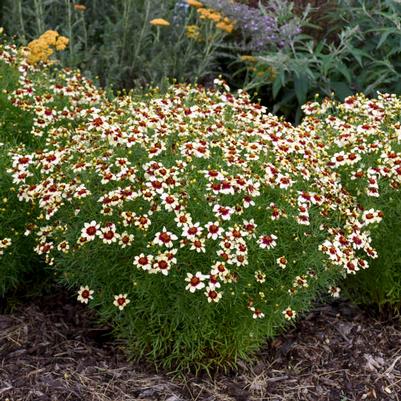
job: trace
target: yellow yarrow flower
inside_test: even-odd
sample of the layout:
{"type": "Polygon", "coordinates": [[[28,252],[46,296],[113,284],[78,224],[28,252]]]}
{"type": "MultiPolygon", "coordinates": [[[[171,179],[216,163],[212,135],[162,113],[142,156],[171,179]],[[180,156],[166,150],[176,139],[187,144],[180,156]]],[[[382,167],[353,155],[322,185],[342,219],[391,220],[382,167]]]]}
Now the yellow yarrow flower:
{"type": "Polygon", "coordinates": [[[196,0],[186,0],[188,5],[192,6],[196,8],[200,8],[205,6],[200,2],[196,0]]]}
{"type": "Polygon", "coordinates": [[[74,4],[74,9],[78,11],[81,11],[82,12],[86,10],[86,6],[81,4],[74,4]]]}
{"type": "Polygon", "coordinates": [[[27,59],[30,64],[35,64],[41,61],[43,62],[47,62],[49,58],[54,52],[52,47],[59,51],[65,49],[69,42],[69,39],[61,35],[56,31],[49,30],[44,33],[38,38],[33,40],[28,44],[27,49],[28,52],[27,59]]]}
{"type": "Polygon", "coordinates": [[[197,11],[200,16],[201,19],[207,19],[212,21],[216,23],[222,20],[223,19],[221,14],[215,10],[203,8],[198,8],[197,11]]]}
{"type": "Polygon", "coordinates": [[[69,42],[69,39],[65,37],[61,36],[60,35],[57,39],[56,44],[55,43],[56,50],[61,51],[65,49],[69,42]]]}
{"type": "Polygon", "coordinates": [[[217,28],[222,30],[228,33],[231,33],[234,29],[234,24],[232,23],[228,23],[224,21],[221,21],[216,24],[216,26],[217,28]]]}
{"type": "Polygon", "coordinates": [[[201,36],[199,27],[196,25],[187,25],[186,28],[186,35],[187,37],[196,41],[200,41],[201,40],[201,36]]]}
{"type": "Polygon", "coordinates": [[[242,55],[240,58],[241,61],[248,62],[256,62],[256,57],[255,57],[251,55],[242,55]]]}
{"type": "Polygon", "coordinates": [[[171,24],[168,21],[162,18],[155,18],[157,19],[152,19],[150,22],[151,25],[160,26],[168,26],[171,24]]]}

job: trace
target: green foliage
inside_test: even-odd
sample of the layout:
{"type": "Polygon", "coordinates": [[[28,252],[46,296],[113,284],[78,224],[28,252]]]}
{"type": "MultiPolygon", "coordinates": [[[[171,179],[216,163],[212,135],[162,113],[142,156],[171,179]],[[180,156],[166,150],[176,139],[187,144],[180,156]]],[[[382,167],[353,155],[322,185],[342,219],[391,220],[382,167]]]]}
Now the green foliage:
{"type": "MultiPolygon", "coordinates": [[[[369,100],[362,96],[346,98],[344,106],[334,102],[325,102],[321,107],[314,103],[304,107],[305,112],[317,118],[318,124],[314,124],[317,133],[328,146],[337,150],[337,155],[357,154],[361,149],[364,154],[363,158],[354,165],[333,162],[333,166],[341,175],[341,180],[345,188],[357,197],[359,203],[368,213],[373,210],[380,210],[383,219],[372,233],[372,244],[379,257],[371,259],[368,269],[363,269],[355,275],[350,275],[343,282],[346,296],[356,303],[367,304],[374,304],[380,307],[390,307],[399,311],[401,306],[401,254],[399,243],[401,237],[400,210],[401,200],[400,186],[401,166],[401,123],[401,99],[393,95],[379,95],[378,99],[369,100]]],[[[303,124],[309,124],[308,118],[303,124]]]]}
{"type": "Polygon", "coordinates": [[[380,258],[372,262],[370,268],[353,277],[349,277],[343,284],[346,291],[346,295],[354,302],[359,304],[376,305],[380,308],[389,307],[394,310],[401,311],[401,250],[399,244],[401,236],[400,224],[401,214],[400,209],[401,197],[398,192],[397,194],[388,194],[382,198],[382,206],[385,211],[385,216],[383,222],[375,233],[373,239],[375,246],[378,251],[380,258]]]}
{"type": "Polygon", "coordinates": [[[379,92],[400,93],[401,85],[400,67],[401,37],[400,22],[401,4],[393,0],[380,1],[360,0],[344,0],[336,3],[334,10],[329,10],[327,15],[319,15],[330,28],[322,38],[320,34],[313,34],[313,28],[309,22],[309,9],[304,12],[304,31],[312,29],[312,34],[301,33],[294,41],[293,45],[276,51],[253,53],[257,60],[257,65],[245,86],[248,89],[258,89],[264,98],[272,97],[273,112],[279,111],[289,116],[295,116],[296,122],[300,121],[302,104],[307,100],[311,100],[317,95],[331,97],[333,93],[336,98],[342,100],[349,95],[361,92],[367,95],[375,95],[379,92]]]}

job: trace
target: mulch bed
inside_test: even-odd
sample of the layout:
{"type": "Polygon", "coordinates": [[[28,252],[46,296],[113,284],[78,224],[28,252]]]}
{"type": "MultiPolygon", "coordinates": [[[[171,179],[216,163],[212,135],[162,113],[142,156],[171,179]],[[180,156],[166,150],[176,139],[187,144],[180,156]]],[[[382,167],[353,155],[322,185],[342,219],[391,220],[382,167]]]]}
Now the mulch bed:
{"type": "Polygon", "coordinates": [[[380,319],[372,314],[343,302],[318,306],[292,329],[273,341],[268,343],[259,354],[254,364],[242,364],[237,372],[225,375],[219,373],[213,378],[187,378],[185,382],[172,379],[168,376],[143,365],[129,363],[111,337],[107,328],[96,326],[92,312],[78,304],[65,293],[59,295],[42,297],[19,307],[11,314],[0,315],[0,401],[113,401],[152,400],[175,401],[193,400],[200,401],[256,400],[265,401],[321,401],[401,400],[401,322],[399,317],[380,319]]]}

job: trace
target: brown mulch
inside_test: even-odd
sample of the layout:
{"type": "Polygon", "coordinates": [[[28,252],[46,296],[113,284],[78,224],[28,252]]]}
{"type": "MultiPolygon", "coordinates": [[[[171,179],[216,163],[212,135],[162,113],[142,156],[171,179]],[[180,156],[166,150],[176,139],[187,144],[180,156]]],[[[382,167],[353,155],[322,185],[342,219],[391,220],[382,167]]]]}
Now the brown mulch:
{"type": "Polygon", "coordinates": [[[66,293],[55,296],[46,296],[28,304],[19,306],[13,313],[0,315],[0,401],[122,401],[141,400],[180,401],[190,400],[203,401],[247,401],[349,401],[372,400],[386,401],[401,400],[401,318],[379,318],[367,312],[343,302],[317,307],[292,329],[264,347],[254,364],[242,364],[237,372],[227,375],[220,374],[213,378],[188,378],[185,382],[171,379],[168,375],[155,372],[151,368],[136,364],[130,364],[111,337],[107,328],[96,326],[92,312],[67,297],[66,293]]]}

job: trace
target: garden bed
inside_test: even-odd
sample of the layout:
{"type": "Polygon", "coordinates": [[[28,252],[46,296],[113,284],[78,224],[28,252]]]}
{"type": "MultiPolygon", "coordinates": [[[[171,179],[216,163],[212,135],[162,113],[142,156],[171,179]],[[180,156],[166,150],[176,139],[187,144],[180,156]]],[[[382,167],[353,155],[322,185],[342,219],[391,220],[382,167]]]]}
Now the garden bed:
{"type": "Polygon", "coordinates": [[[243,364],[235,374],[216,374],[214,378],[187,378],[185,382],[175,380],[142,364],[129,364],[116,342],[112,342],[109,329],[95,325],[93,312],[71,300],[67,294],[39,297],[33,303],[19,305],[12,314],[0,315],[0,399],[14,401],[51,401],[55,400],[72,401],[178,400],[226,400],[305,401],[398,400],[401,393],[401,324],[399,318],[379,318],[372,313],[343,302],[336,302],[326,306],[317,305],[310,314],[298,322],[297,326],[264,347],[253,365],[243,364]]]}

